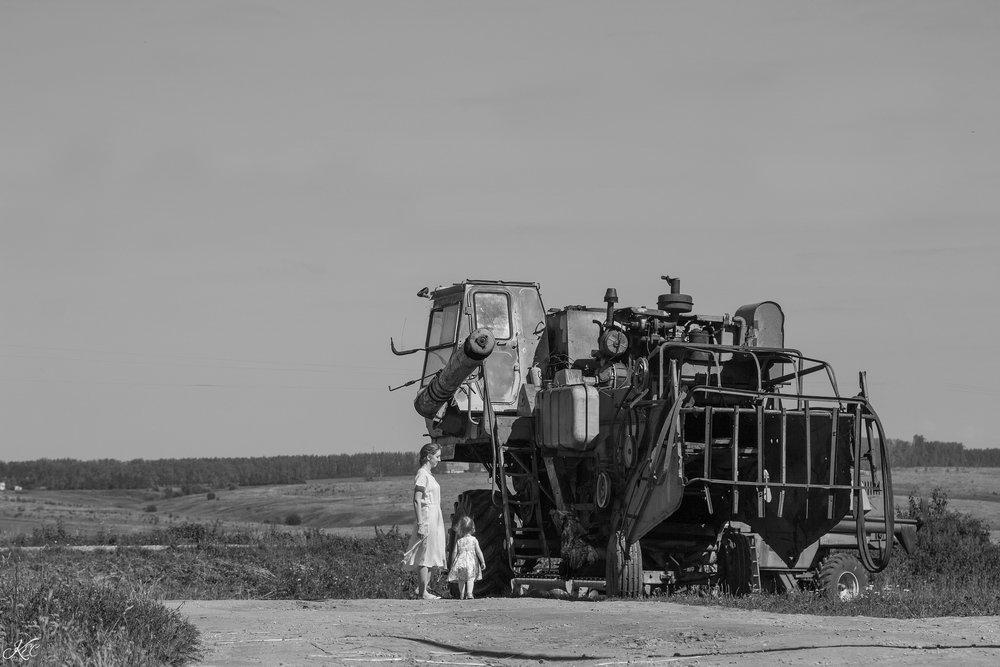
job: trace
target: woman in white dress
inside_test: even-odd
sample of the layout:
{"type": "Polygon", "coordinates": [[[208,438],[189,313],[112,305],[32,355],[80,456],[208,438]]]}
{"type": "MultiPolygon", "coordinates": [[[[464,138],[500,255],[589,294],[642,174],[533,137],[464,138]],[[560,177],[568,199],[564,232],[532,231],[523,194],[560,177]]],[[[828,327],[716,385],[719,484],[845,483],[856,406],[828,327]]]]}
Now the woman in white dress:
{"type": "Polygon", "coordinates": [[[437,465],[441,458],[439,445],[431,443],[422,447],[420,451],[420,465],[414,483],[413,505],[415,516],[415,526],[410,538],[409,547],[404,555],[403,564],[404,568],[417,570],[419,583],[416,596],[425,599],[437,599],[441,597],[429,592],[428,587],[432,569],[445,569],[445,531],[443,517],[440,505],[440,488],[430,471],[437,465]]]}

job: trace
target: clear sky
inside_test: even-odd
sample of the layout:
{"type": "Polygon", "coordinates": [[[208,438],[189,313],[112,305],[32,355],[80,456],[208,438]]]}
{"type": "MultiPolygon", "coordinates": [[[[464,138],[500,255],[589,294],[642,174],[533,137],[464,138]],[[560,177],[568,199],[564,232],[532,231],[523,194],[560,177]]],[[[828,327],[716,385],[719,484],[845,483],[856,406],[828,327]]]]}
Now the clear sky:
{"type": "Polygon", "coordinates": [[[738,305],[772,298],[784,307],[787,344],[834,363],[842,385],[854,393],[857,370],[867,369],[872,398],[890,437],[959,440],[971,447],[1000,447],[997,425],[1000,318],[1000,4],[993,2],[518,2],[211,0],[132,1],[0,0],[0,458],[142,458],[330,453],[415,449],[425,440],[410,388],[389,394],[387,388],[420,375],[420,359],[390,354],[389,337],[408,347],[422,343],[427,303],[415,291],[468,278],[537,281],[547,306],[600,305],[606,287],[616,287],[623,305],[654,305],[665,274],[678,276],[701,314],[733,313],[738,305]]]}

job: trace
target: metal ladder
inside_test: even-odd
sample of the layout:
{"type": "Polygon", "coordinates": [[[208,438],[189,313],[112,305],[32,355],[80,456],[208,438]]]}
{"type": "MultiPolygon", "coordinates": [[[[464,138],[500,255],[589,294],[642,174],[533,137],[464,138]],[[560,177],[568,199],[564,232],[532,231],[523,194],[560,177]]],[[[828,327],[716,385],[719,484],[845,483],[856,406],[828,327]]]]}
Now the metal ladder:
{"type": "Polygon", "coordinates": [[[761,580],[757,546],[757,534],[749,533],[744,535],[747,539],[750,549],[751,567],[750,578],[751,592],[756,593],[761,592],[761,580]]]}
{"type": "Polygon", "coordinates": [[[533,559],[550,558],[550,552],[544,530],[545,523],[542,511],[542,496],[543,490],[538,480],[539,469],[537,447],[533,445],[515,446],[504,444],[499,449],[500,482],[508,558],[510,566],[515,569],[515,564],[533,559]],[[528,493],[526,497],[515,496],[507,485],[507,478],[528,482],[519,486],[528,493]],[[522,525],[514,526],[515,514],[512,509],[516,507],[520,510],[516,513],[522,520],[522,525]],[[529,516],[534,518],[534,525],[523,525],[529,516]]]}

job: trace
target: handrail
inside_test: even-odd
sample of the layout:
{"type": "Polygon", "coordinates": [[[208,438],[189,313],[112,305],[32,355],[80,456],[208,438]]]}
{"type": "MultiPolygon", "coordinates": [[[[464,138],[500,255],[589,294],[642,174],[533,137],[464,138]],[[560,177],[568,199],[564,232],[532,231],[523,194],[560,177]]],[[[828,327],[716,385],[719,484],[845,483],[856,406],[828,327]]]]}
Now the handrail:
{"type": "Polygon", "coordinates": [[[658,356],[661,382],[659,394],[662,394],[662,360],[667,349],[676,349],[707,353],[712,359],[717,373],[721,376],[721,365],[717,356],[723,354],[743,355],[751,358],[755,365],[757,390],[764,391],[764,385],[760,356],[769,355],[782,355],[794,359],[798,369],[796,373],[781,377],[780,379],[795,379],[801,382],[801,377],[820,369],[825,370],[835,396],[839,398],[840,394],[835,373],[829,363],[819,359],[805,356],[799,350],[792,348],[750,347],[730,345],[694,343],[679,341],[666,341],[658,345],[656,349],[647,355],[647,359],[652,363],[654,356],[658,356]],[[804,372],[802,368],[803,362],[812,362],[819,366],[804,372]]]}

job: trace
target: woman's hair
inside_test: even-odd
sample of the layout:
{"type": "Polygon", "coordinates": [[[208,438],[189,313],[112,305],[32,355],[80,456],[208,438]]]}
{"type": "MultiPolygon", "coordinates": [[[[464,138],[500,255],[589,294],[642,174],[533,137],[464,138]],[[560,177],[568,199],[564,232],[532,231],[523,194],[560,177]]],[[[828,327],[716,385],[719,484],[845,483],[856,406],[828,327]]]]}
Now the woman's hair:
{"type": "Polygon", "coordinates": [[[463,516],[458,520],[456,527],[456,532],[459,537],[464,537],[468,535],[475,535],[475,525],[473,519],[468,516],[463,516]]]}
{"type": "Polygon", "coordinates": [[[440,452],[441,446],[435,443],[427,443],[420,449],[419,460],[419,464],[422,465],[427,462],[432,454],[440,452]]]}

